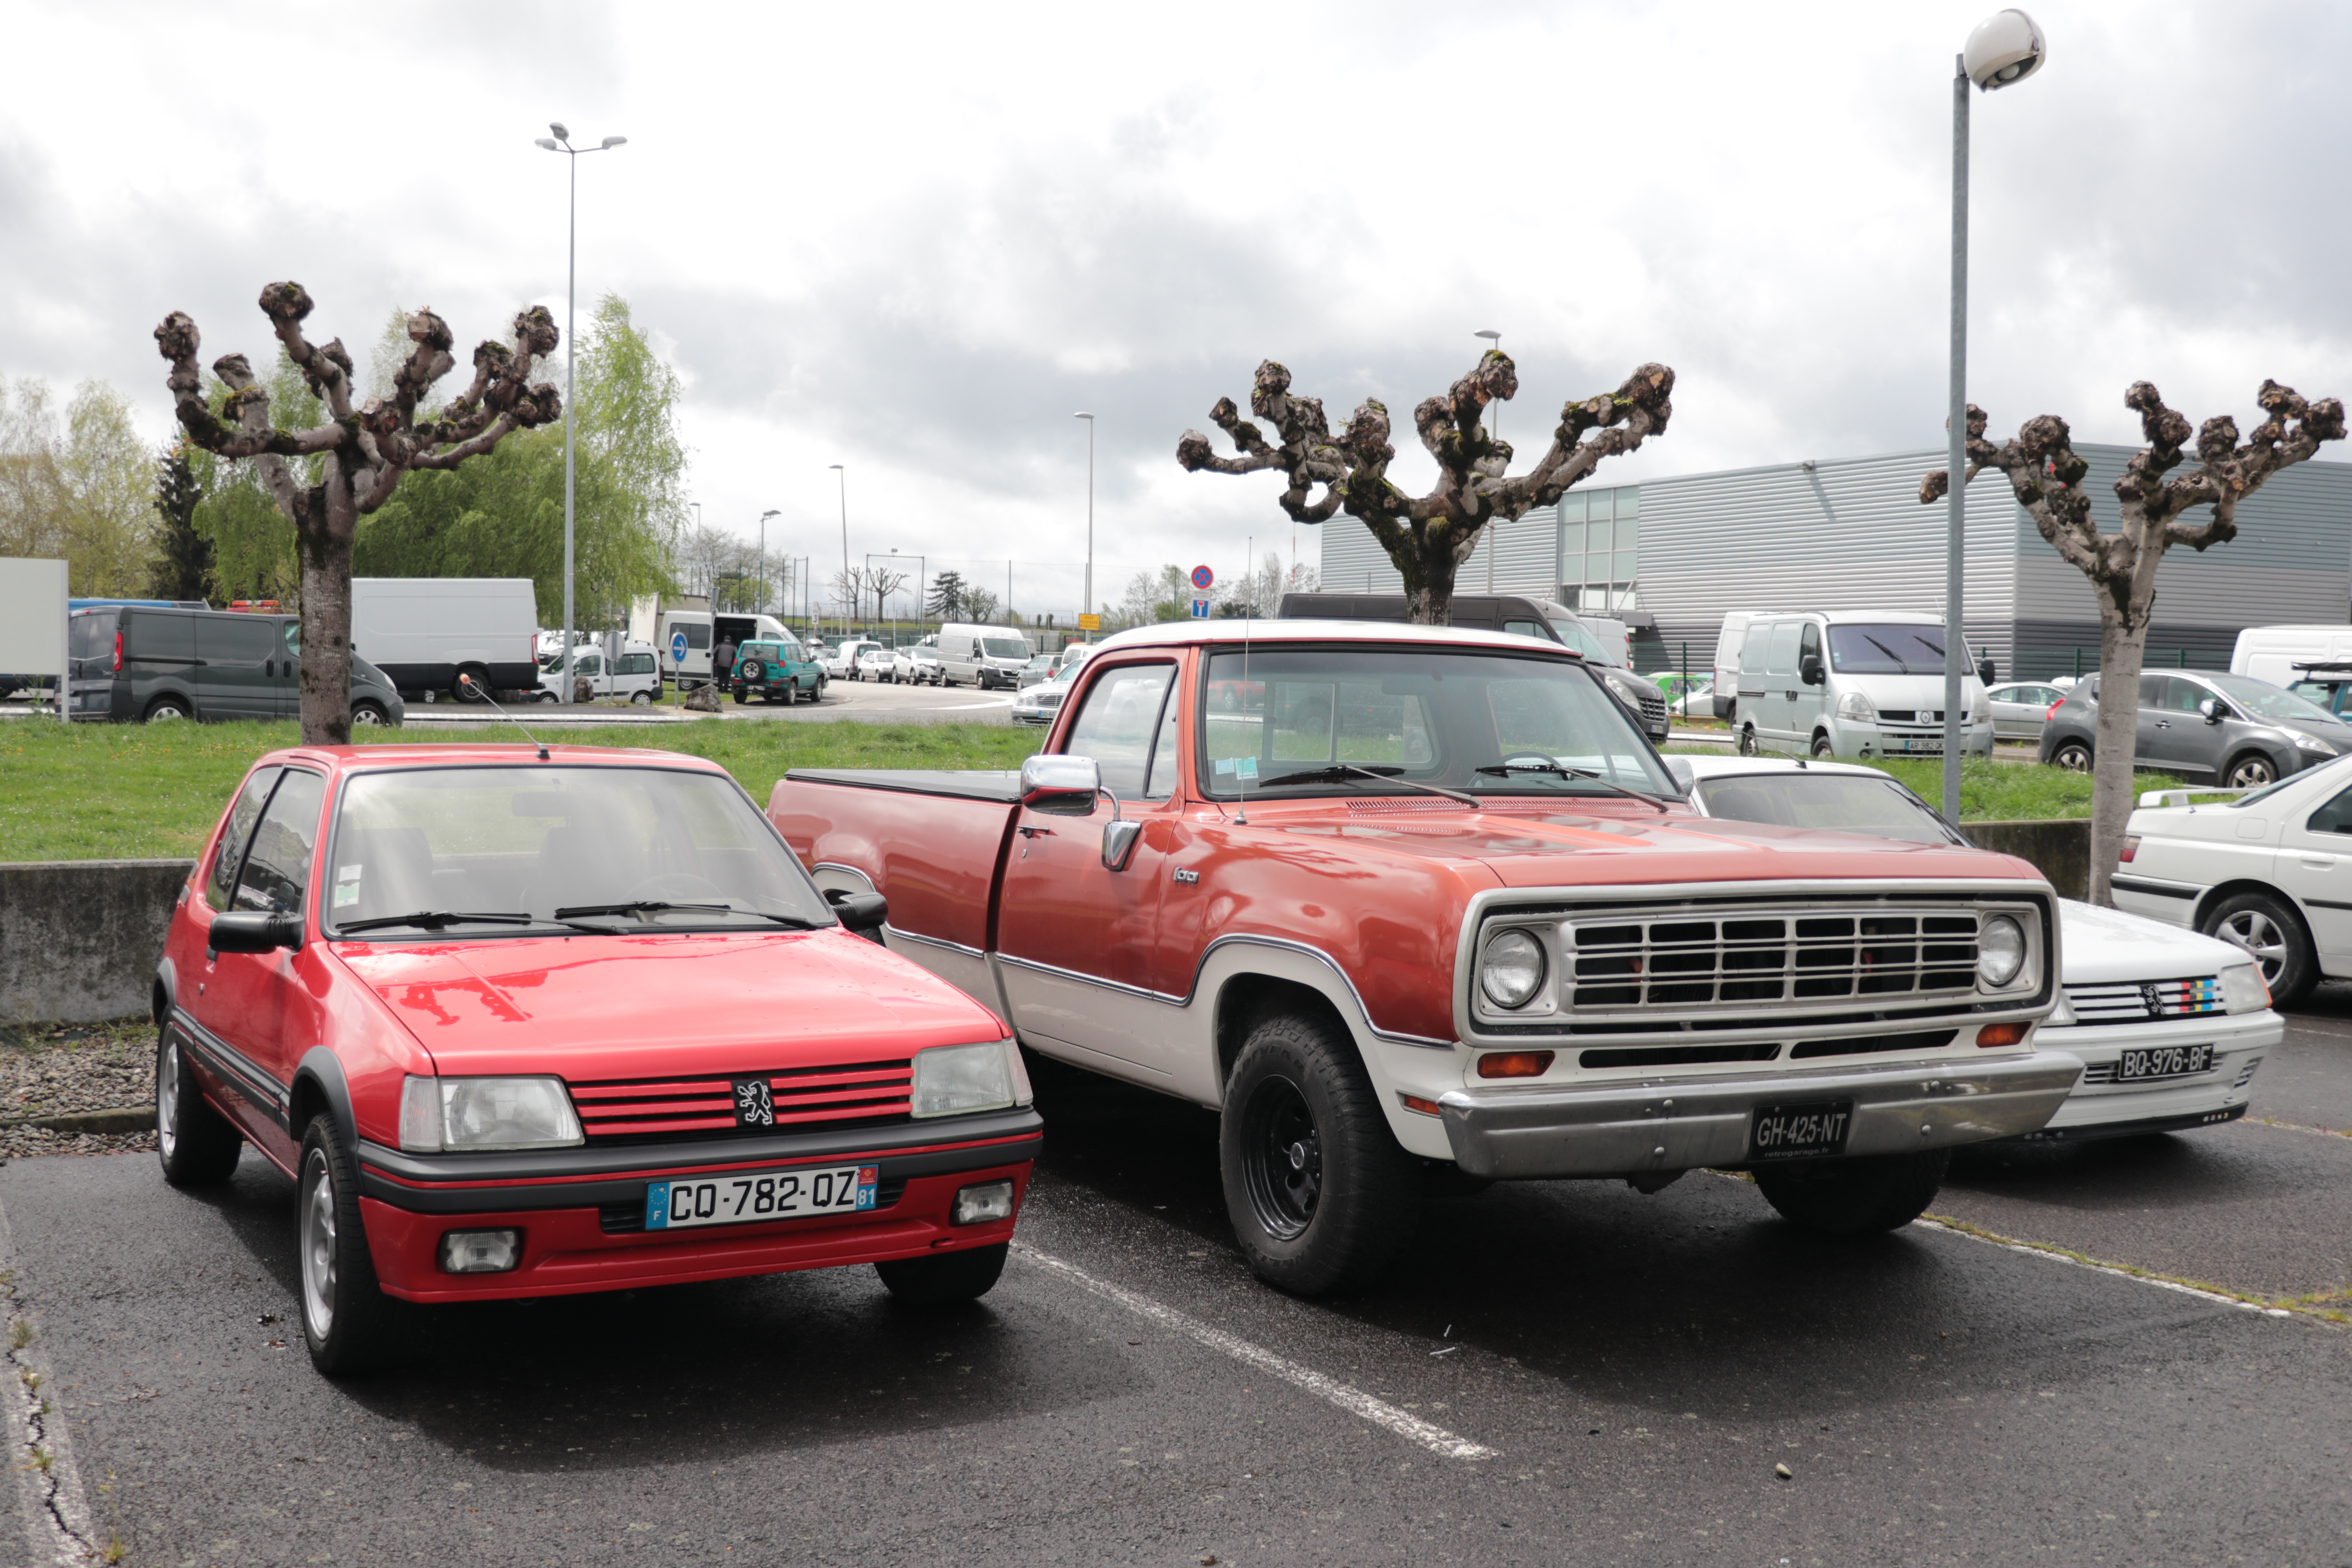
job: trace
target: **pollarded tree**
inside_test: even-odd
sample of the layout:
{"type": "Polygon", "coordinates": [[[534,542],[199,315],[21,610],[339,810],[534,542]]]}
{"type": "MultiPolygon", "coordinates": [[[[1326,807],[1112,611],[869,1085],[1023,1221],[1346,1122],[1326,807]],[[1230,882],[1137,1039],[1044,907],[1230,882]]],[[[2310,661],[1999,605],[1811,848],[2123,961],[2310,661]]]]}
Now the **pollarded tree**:
{"type": "Polygon", "coordinates": [[[495,447],[508,434],[561,418],[561,398],[552,384],[528,382],[534,363],[555,349],[560,335],[549,311],[537,306],[514,318],[512,347],[487,340],[474,351],[474,379],[467,390],[421,424],[415,416],[422,397],[456,364],[448,326],[428,309],[417,310],[408,325],[414,350],[394,377],[393,395],[352,405],[352,361],[339,340],[313,346],[301,331],[314,302],[299,283],[277,282],[263,289],[258,304],[312,394],[325,401],[327,422],[301,431],[273,429],[268,397],[243,354],[224,355],[211,368],[230,393],[218,412],[205,405],[197,358],[200,333],[188,315],[175,310],[155,330],[180,423],[193,443],[226,459],[251,459],[276,504],[294,524],[299,561],[303,655],[300,664],[300,714],[306,743],[341,743],[348,741],[352,553],[358,519],[387,502],[403,476],[413,470],[450,469],[495,447]],[[316,482],[304,485],[288,458],[315,458],[316,482]]]}
{"type": "Polygon", "coordinates": [[[1670,417],[1674,372],[1660,363],[1640,366],[1617,391],[1564,405],[1550,446],[1528,474],[1507,476],[1514,447],[1485,428],[1482,413],[1489,401],[1512,399],[1517,388],[1514,361],[1493,349],[1444,396],[1425,399],[1413,412],[1418,437],[1439,466],[1437,483],[1426,497],[1409,497],[1386,477],[1394,456],[1388,409],[1375,399],[1360,405],[1343,432],[1330,434],[1320,399],[1292,396],[1288,369],[1270,360],[1257,367],[1251,413],[1272,425],[1279,440],[1270,442],[1259,426],[1243,421],[1231,399],[1220,399],[1209,417],[1230,437],[1241,457],[1216,457],[1206,436],[1188,429],[1178,445],[1177,458],[1187,470],[1238,474],[1278,469],[1290,480],[1278,500],[1286,515],[1298,522],[1323,523],[1342,510],[1364,522],[1402,575],[1411,622],[1448,625],[1455,575],[1486,526],[1555,502],[1608,456],[1633,451],[1649,436],[1664,434],[1670,417]]]}
{"type": "MultiPolygon", "coordinates": [[[[1968,410],[1968,482],[1987,468],[2000,469],[2043,538],[2091,581],[2101,620],[2100,688],[2111,700],[2099,703],[2093,751],[2094,796],[2089,894],[2095,903],[2112,904],[2110,886],[2132,803],[2138,689],[2159,566],[2168,547],[2180,543],[2200,552],[2237,536],[2236,506],[2279,470],[2314,457],[2321,443],[2346,437],[2346,412],[2336,398],[2308,404],[2291,389],[2267,380],[2255,396],[2266,417],[2241,445],[2235,421],[2226,415],[2208,420],[2195,434],[2199,466],[2179,479],[2165,477],[2181,463],[2191,429],[2186,417],[2165,405],[2155,385],[2143,380],[2127,390],[2125,404],[2139,414],[2147,445],[2133,457],[2113,488],[2120,503],[2121,529],[2112,535],[2098,531],[2082,484],[2089,467],[2073,449],[2067,423],[2051,415],[2034,418],[1998,449],[1985,438],[1986,416],[1972,404],[1968,410]],[[2187,512],[2210,505],[2212,515],[2201,523],[2184,521],[2187,512]]],[[[1935,502],[1949,490],[1947,470],[1927,473],[1919,495],[1923,504],[1935,502]]]]}

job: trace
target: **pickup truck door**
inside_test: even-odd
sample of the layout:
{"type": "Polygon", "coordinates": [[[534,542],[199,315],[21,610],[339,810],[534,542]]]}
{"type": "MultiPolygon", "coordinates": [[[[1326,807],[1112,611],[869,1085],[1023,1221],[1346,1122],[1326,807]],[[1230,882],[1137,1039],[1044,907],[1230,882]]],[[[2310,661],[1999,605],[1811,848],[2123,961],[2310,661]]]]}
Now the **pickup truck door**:
{"type": "Polygon", "coordinates": [[[1144,822],[1143,837],[1124,869],[1112,870],[1101,864],[1102,830],[1114,818],[1110,800],[1100,798],[1088,816],[1046,815],[1019,807],[1002,887],[996,952],[1006,1001],[1020,1036],[1043,1051],[1146,1083],[1163,1084],[1171,1071],[1165,1003],[1151,994],[1151,965],[1174,804],[1179,716],[1182,704],[1173,661],[1107,667],[1087,682],[1063,751],[1097,760],[1107,794],[1117,796],[1119,815],[1144,822]]]}

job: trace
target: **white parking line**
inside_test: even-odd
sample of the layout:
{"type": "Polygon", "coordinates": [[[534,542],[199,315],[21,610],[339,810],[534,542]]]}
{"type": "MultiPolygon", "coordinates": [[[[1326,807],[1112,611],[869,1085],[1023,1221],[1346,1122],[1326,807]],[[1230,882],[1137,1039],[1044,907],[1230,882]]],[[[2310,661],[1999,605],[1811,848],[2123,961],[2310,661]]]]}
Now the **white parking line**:
{"type": "Polygon", "coordinates": [[[1922,1216],[1912,1224],[1968,1240],[2200,1299],[2217,1305],[2231,1307],[2271,1317],[2288,1318],[2298,1315],[2287,1309],[2276,1308],[2076,1256],[2053,1247],[2011,1240],[1994,1234],[1979,1234],[1922,1216]]]}
{"type": "Polygon", "coordinates": [[[1259,1370],[1286,1380],[1341,1408],[1449,1458],[1474,1460],[1499,1457],[1498,1451],[1465,1439],[1351,1387],[1137,1293],[1093,1277],[1071,1264],[1016,1242],[1013,1250],[1089,1291],[1259,1370]]]}

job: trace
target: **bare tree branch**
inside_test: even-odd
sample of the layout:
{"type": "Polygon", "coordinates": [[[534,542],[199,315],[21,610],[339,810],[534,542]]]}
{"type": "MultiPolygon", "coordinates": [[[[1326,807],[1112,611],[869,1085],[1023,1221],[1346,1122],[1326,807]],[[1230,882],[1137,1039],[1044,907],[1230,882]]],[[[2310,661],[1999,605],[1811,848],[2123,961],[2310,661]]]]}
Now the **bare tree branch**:
{"type": "Polygon", "coordinates": [[[1633,451],[1650,436],[1664,434],[1670,418],[1674,372],[1654,363],[1637,369],[1615,393],[1564,405],[1551,444],[1528,474],[1507,478],[1514,449],[1483,425],[1486,406],[1517,395],[1515,363],[1491,349],[1442,396],[1426,399],[1413,410],[1415,434],[1439,466],[1438,482],[1425,497],[1409,497],[1386,477],[1395,454],[1389,410],[1376,399],[1360,404],[1341,433],[1329,432],[1321,401],[1290,395],[1291,372],[1272,360],[1257,367],[1251,400],[1252,413],[1272,426],[1279,440],[1270,441],[1259,425],[1243,421],[1231,399],[1220,399],[1209,417],[1231,439],[1238,457],[1219,457],[1204,434],[1188,429],[1178,443],[1177,459],[1186,470],[1237,474],[1279,470],[1289,481],[1277,501],[1293,521],[1320,524],[1344,510],[1365,523],[1405,579],[1410,619],[1425,625],[1448,622],[1455,574],[1490,522],[1517,519],[1535,506],[1554,504],[1606,457],[1633,451]]]}

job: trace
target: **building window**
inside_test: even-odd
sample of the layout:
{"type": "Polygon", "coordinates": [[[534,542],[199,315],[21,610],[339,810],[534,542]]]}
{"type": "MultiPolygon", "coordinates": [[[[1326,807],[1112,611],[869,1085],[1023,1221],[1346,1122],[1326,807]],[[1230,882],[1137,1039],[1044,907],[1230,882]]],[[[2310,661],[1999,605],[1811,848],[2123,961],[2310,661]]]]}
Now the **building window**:
{"type": "Polygon", "coordinates": [[[1560,534],[1559,553],[1561,590],[1570,605],[1602,613],[1637,607],[1639,520],[1638,486],[1565,495],[1559,504],[1560,534]]]}

